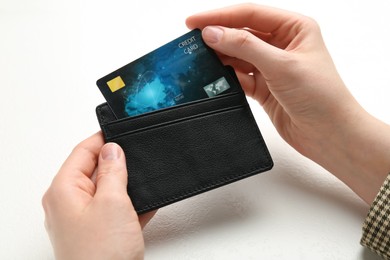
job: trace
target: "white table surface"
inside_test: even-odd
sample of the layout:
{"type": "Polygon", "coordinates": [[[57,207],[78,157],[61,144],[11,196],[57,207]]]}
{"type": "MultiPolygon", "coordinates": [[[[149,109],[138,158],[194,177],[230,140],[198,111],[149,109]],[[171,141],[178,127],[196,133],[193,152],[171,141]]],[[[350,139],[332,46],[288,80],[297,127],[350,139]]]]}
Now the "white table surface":
{"type": "MultiPolygon", "coordinates": [[[[202,1],[152,0],[70,1],[44,0],[0,0],[0,177],[0,259],[53,259],[52,249],[43,225],[44,217],[40,199],[65,158],[76,144],[99,129],[95,114],[95,106],[105,101],[94,83],[98,78],[112,71],[188,31],[184,23],[186,17],[196,12],[228,5],[239,2],[226,0],[202,1]]],[[[261,107],[249,100],[258,123],[275,163],[273,170],[203,194],[161,209],[145,230],[146,259],[378,259],[375,255],[359,246],[361,227],[369,207],[342,183],[326,171],[293,150],[280,138],[261,107]]],[[[299,12],[315,18],[320,24],[325,41],[344,80],[355,97],[369,112],[390,123],[390,49],[390,4],[389,0],[365,1],[353,1],[265,0],[260,3],[299,12]]]]}

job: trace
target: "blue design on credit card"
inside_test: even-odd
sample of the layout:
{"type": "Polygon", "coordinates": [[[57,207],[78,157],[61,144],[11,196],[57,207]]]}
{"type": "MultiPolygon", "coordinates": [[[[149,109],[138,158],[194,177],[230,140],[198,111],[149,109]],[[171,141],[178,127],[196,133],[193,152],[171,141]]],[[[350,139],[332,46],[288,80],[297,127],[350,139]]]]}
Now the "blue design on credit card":
{"type": "Polygon", "coordinates": [[[210,98],[220,94],[229,92],[236,88],[230,75],[213,50],[206,46],[201,37],[201,30],[195,29],[113,72],[102,78],[97,81],[98,86],[117,118],[121,118],[138,115],[173,106],[206,98],[210,98]]]}

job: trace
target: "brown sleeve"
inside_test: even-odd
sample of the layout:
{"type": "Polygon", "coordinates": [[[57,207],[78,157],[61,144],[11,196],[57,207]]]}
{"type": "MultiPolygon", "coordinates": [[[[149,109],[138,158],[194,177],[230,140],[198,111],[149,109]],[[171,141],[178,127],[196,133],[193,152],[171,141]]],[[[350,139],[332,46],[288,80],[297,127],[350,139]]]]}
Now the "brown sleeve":
{"type": "Polygon", "coordinates": [[[375,252],[381,256],[385,259],[390,259],[390,172],[372,204],[366,219],[363,225],[363,234],[361,240],[361,244],[375,252]]]}

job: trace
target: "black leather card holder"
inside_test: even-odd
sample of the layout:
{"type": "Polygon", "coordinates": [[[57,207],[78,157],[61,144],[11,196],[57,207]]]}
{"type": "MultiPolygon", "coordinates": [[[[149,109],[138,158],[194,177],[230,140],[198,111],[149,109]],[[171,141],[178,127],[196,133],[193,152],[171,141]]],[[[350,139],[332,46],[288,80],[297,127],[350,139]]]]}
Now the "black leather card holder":
{"type": "Polygon", "coordinates": [[[254,118],[243,91],[239,91],[174,107],[153,112],[138,116],[117,120],[107,103],[99,105],[96,109],[98,120],[106,142],[115,142],[123,148],[126,157],[128,173],[128,193],[138,214],[153,210],[192,196],[271,169],[274,164],[254,118]]]}

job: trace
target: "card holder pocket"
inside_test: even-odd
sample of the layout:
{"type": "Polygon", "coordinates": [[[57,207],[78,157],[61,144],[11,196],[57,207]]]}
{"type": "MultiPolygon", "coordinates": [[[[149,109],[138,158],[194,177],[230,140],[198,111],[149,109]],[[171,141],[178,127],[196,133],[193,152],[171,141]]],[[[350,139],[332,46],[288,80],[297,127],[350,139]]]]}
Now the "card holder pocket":
{"type": "Polygon", "coordinates": [[[128,173],[128,193],[136,210],[139,214],[156,209],[195,195],[271,169],[273,162],[243,92],[238,92],[166,109],[134,117],[117,120],[106,103],[99,105],[96,109],[98,120],[106,142],[116,142],[123,148],[126,158],[128,173]]]}

